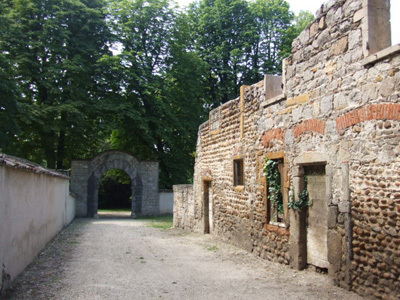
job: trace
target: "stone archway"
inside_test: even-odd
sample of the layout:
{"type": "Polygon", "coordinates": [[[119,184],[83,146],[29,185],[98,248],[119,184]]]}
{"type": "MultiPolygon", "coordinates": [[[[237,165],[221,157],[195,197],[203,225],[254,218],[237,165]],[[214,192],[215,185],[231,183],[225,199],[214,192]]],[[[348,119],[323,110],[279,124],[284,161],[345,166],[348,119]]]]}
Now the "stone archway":
{"type": "Polygon", "coordinates": [[[127,173],[131,180],[132,200],[132,216],[149,215],[156,215],[159,213],[158,190],[158,162],[146,161],[140,161],[128,153],[122,151],[114,150],[105,152],[98,154],[95,158],[88,160],[73,160],[71,166],[71,191],[75,196],[77,201],[76,216],[81,217],[92,217],[97,214],[98,204],[98,194],[100,178],[106,172],[113,169],[118,169],[127,173]]]}

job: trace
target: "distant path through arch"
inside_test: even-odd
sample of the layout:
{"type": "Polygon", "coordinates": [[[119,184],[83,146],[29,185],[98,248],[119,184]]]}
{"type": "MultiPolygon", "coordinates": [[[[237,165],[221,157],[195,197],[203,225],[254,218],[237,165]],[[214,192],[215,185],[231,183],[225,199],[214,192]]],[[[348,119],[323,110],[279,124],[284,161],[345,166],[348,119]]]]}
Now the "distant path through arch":
{"type": "Polygon", "coordinates": [[[76,217],[93,217],[97,215],[98,205],[98,194],[100,179],[103,174],[108,171],[114,169],[118,169],[127,173],[131,179],[132,201],[132,217],[144,215],[155,215],[159,214],[158,188],[158,162],[150,161],[140,161],[130,154],[119,150],[111,150],[100,153],[92,159],[84,160],[73,160],[71,166],[71,191],[74,195],[77,201],[76,212],[76,217]]]}

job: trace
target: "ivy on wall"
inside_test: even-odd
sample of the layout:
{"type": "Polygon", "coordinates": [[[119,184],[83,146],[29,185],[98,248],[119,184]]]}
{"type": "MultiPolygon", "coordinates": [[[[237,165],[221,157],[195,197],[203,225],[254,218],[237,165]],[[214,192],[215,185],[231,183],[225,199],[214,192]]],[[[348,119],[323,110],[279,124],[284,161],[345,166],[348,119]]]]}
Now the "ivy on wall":
{"type": "Polygon", "coordinates": [[[284,210],[283,203],[283,199],[281,181],[281,175],[278,168],[279,161],[266,158],[264,168],[264,174],[266,177],[268,188],[268,198],[271,202],[271,204],[276,205],[278,214],[283,214],[284,210]]]}
{"type": "Polygon", "coordinates": [[[311,206],[312,202],[313,201],[309,200],[309,194],[307,186],[308,180],[307,181],[307,176],[304,176],[304,188],[302,192],[298,195],[298,200],[295,200],[294,197],[294,192],[292,195],[291,201],[289,201],[288,205],[289,209],[294,209],[292,210],[300,211],[304,208],[310,206],[311,206]]]}

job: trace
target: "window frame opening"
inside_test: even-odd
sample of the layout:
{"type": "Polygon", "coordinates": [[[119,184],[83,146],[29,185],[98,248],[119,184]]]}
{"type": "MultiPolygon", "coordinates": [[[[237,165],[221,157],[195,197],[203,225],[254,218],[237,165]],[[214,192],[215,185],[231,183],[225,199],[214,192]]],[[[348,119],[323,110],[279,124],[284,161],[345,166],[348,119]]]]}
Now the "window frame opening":
{"type": "Polygon", "coordinates": [[[279,176],[276,176],[279,181],[279,188],[278,195],[272,197],[272,193],[276,192],[276,185],[272,188],[271,184],[268,182],[268,178],[264,168],[265,184],[265,195],[266,217],[266,225],[270,225],[278,227],[286,228],[290,227],[289,226],[288,197],[289,193],[288,171],[287,162],[286,158],[283,152],[279,152],[275,153],[271,153],[266,155],[266,163],[268,163],[268,160],[277,163],[274,167],[279,174],[279,176]],[[277,200],[272,200],[275,198],[277,200]]]}
{"type": "Polygon", "coordinates": [[[244,186],[245,181],[244,178],[244,162],[243,158],[238,158],[233,160],[233,186],[235,187],[240,186],[244,186]]]}

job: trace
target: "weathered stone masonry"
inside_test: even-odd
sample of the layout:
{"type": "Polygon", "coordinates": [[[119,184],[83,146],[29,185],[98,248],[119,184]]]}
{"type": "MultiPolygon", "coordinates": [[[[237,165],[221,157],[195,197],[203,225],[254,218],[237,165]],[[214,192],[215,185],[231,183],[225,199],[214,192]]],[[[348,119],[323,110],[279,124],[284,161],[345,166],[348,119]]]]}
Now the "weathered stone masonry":
{"type": "Polygon", "coordinates": [[[71,191],[75,196],[77,201],[76,214],[77,217],[92,217],[97,214],[98,206],[98,193],[100,178],[106,172],[113,169],[117,169],[125,171],[129,176],[131,180],[132,200],[132,216],[149,215],[159,215],[158,174],[158,162],[146,161],[140,161],[129,154],[118,150],[112,150],[101,153],[91,160],[76,160],[72,161],[71,172],[71,191]]]}
{"type": "Polygon", "coordinates": [[[175,225],[201,232],[208,230],[216,236],[234,243],[262,257],[301,269],[309,265],[328,270],[330,276],[338,284],[363,295],[381,299],[399,299],[400,291],[400,54],[400,45],[390,46],[390,29],[387,18],[389,0],[336,0],[323,5],[315,20],[293,43],[292,55],[285,60],[282,79],[269,76],[263,82],[241,89],[241,96],[217,108],[210,113],[210,120],[199,127],[193,191],[186,185],[183,193],[179,186],[175,186],[175,225]],[[283,166],[284,212],[282,222],[273,222],[269,219],[270,207],[263,169],[265,157],[282,160],[283,166]],[[308,176],[308,187],[313,203],[307,210],[300,213],[288,209],[286,204],[304,188],[304,175],[308,176]],[[235,160],[243,160],[244,184],[234,186],[234,164],[235,160]]]}

